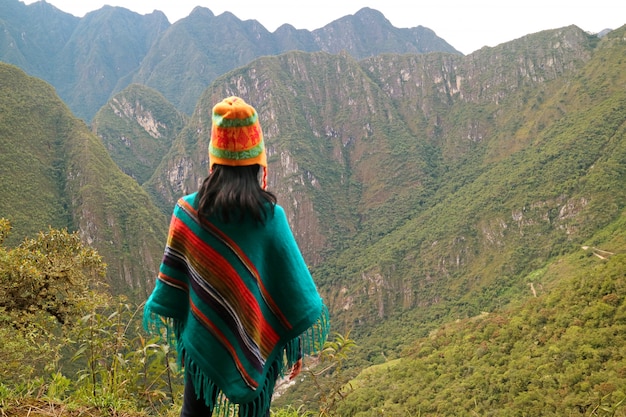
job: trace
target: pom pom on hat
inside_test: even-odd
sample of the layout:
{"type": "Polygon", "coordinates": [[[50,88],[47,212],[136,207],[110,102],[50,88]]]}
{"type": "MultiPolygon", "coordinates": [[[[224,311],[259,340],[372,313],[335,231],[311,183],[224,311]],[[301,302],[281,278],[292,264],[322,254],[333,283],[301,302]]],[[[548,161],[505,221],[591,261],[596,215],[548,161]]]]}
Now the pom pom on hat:
{"type": "Polygon", "coordinates": [[[214,106],[212,112],[212,127],[209,148],[209,170],[211,171],[214,164],[233,166],[246,166],[258,164],[263,167],[262,188],[266,189],[267,162],[262,130],[258,118],[256,110],[239,97],[232,96],[225,99],[214,106]]]}

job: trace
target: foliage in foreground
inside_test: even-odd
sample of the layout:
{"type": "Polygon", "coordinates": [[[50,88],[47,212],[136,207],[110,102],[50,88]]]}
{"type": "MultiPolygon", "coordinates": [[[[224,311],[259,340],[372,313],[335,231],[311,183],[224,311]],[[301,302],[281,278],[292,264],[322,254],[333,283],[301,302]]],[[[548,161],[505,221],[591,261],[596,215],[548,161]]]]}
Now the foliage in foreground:
{"type": "Polygon", "coordinates": [[[0,370],[2,381],[16,382],[28,379],[39,371],[49,371],[59,362],[62,344],[67,340],[65,332],[90,303],[97,302],[98,296],[92,285],[93,278],[104,273],[105,266],[97,253],[92,249],[83,246],[78,236],[63,230],[50,229],[47,233],[41,233],[34,239],[27,239],[16,248],[6,249],[2,245],[12,228],[8,220],[0,219],[0,302],[0,339],[4,341],[0,348],[0,362],[4,363],[0,370]]]}
{"type": "Polygon", "coordinates": [[[0,361],[3,365],[0,369],[0,398],[3,412],[7,413],[7,407],[18,410],[33,404],[32,409],[41,409],[40,401],[72,407],[130,412],[141,410],[163,411],[171,407],[180,380],[167,346],[145,338],[140,331],[142,306],[133,306],[122,297],[112,298],[99,285],[106,268],[96,251],[83,245],[76,233],[52,229],[24,242],[15,248],[6,248],[2,244],[12,228],[8,221],[0,218],[0,337],[0,361]]]}
{"type": "MultiPolygon", "coordinates": [[[[99,278],[104,275],[105,266],[96,251],[83,245],[76,233],[52,229],[11,249],[3,246],[4,239],[12,229],[8,221],[0,218],[0,340],[4,341],[0,346],[0,411],[2,416],[83,416],[96,417],[111,415],[132,417],[149,415],[168,416],[179,415],[183,388],[183,376],[171,347],[161,338],[146,339],[141,328],[142,305],[136,306],[121,297],[113,298],[98,287],[99,278]]],[[[320,395],[321,416],[334,416],[337,405],[344,397],[341,367],[355,342],[338,334],[333,341],[328,341],[318,359],[320,365],[311,367],[307,372],[315,383],[320,395]],[[323,378],[330,369],[335,373],[333,378],[323,378]]],[[[311,410],[287,406],[272,412],[277,417],[316,416],[311,410]]]]}

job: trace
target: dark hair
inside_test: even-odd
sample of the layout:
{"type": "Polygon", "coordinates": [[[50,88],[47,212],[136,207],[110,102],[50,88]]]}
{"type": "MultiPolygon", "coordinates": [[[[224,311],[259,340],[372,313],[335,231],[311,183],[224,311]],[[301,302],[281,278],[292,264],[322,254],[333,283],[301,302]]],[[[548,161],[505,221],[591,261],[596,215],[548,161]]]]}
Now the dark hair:
{"type": "Polygon", "coordinates": [[[261,166],[257,164],[249,166],[230,166],[215,164],[211,172],[204,180],[196,196],[199,216],[205,218],[215,214],[223,222],[242,221],[248,216],[259,224],[264,224],[269,213],[273,214],[273,210],[277,200],[274,194],[262,189],[258,177],[261,166]]]}

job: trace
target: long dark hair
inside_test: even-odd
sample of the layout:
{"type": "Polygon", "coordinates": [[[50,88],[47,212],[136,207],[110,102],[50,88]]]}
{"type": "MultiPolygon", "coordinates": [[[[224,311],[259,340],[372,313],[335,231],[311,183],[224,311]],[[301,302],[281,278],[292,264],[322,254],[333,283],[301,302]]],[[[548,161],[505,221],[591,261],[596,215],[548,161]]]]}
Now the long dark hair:
{"type": "Polygon", "coordinates": [[[273,210],[277,200],[274,194],[263,189],[259,182],[259,173],[261,166],[257,164],[249,166],[230,166],[214,164],[211,172],[204,180],[196,197],[199,215],[204,218],[214,215],[224,222],[242,221],[248,216],[259,224],[264,224],[268,214],[273,214],[273,210]]]}

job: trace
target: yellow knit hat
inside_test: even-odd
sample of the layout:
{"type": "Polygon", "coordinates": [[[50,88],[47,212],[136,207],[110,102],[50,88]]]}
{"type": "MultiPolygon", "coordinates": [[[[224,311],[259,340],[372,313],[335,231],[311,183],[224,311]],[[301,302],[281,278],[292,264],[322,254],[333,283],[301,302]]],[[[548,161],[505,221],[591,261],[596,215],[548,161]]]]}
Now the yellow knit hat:
{"type": "Polygon", "coordinates": [[[212,112],[212,123],[211,138],[209,146],[209,170],[211,171],[214,164],[233,166],[246,166],[260,164],[263,168],[262,188],[266,189],[267,169],[267,161],[262,131],[256,110],[239,97],[232,96],[223,100],[214,106],[212,112]]]}

